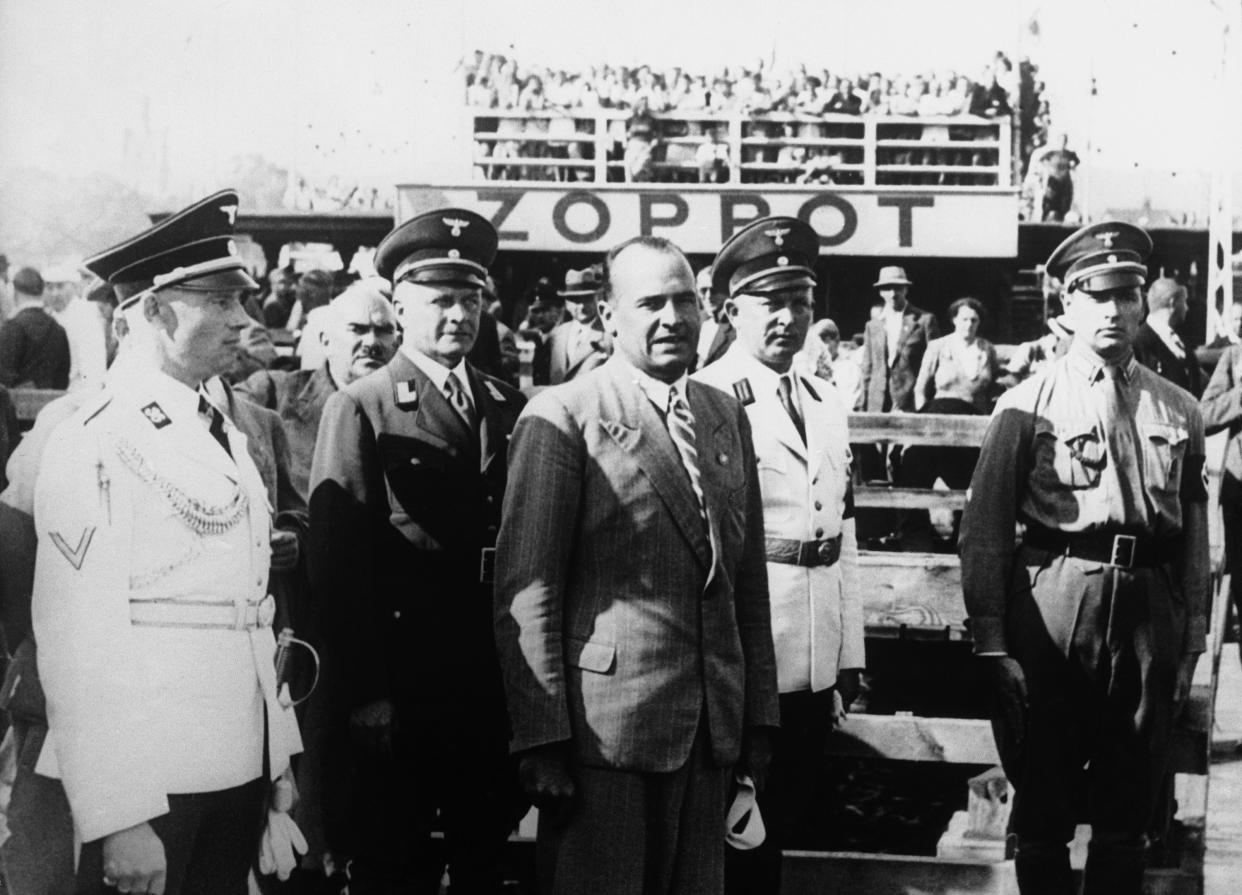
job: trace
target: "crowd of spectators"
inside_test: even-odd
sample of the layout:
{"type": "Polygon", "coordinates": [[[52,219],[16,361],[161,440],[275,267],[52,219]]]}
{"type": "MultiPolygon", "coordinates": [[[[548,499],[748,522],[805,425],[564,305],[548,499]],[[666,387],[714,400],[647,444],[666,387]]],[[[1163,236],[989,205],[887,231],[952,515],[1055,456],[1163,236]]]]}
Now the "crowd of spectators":
{"type": "MultiPolygon", "coordinates": [[[[863,125],[825,116],[939,119],[970,116],[976,119],[1011,119],[1020,132],[1018,142],[1023,165],[1034,148],[1047,142],[1049,111],[1037,67],[1025,59],[1017,66],[1001,51],[977,72],[931,71],[902,74],[837,72],[803,65],[779,74],[760,62],[750,67],[727,67],[711,73],[602,64],[580,72],[522,64],[506,56],[476,51],[462,62],[466,104],[476,115],[476,132],[496,135],[477,144],[484,173],[490,179],[594,181],[595,142],[573,141],[591,133],[595,122],[581,115],[599,110],[623,112],[609,123],[608,180],[725,182],[730,176],[730,151],[719,116],[740,115],[747,119],[742,136],[771,139],[773,147],[747,146],[740,161],[768,166],[746,171],[744,182],[861,183],[861,150],[848,145],[817,147],[781,143],[784,139],[813,138],[856,140],[863,136],[863,125]],[[492,110],[539,115],[528,119],[482,114],[492,110]],[[539,158],[561,159],[561,164],[530,163],[539,158]]],[[[901,148],[884,150],[878,164],[960,166],[996,165],[999,152],[901,148]]],[[[898,120],[879,136],[897,140],[973,140],[979,131],[949,122],[904,125],[898,120]]],[[[977,175],[955,172],[887,174],[887,183],[984,183],[977,175]]]]}

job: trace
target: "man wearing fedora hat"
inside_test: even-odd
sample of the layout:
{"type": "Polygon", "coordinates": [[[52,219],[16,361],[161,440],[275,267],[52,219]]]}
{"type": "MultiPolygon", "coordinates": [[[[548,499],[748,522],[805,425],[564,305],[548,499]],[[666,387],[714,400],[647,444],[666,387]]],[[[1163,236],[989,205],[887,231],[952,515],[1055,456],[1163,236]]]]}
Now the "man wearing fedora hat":
{"type": "Polygon", "coordinates": [[[927,344],[940,334],[934,315],[909,304],[907,294],[912,283],[901,266],[882,267],[875,285],[884,304],[879,319],[870,320],[866,326],[861,360],[863,409],[869,412],[884,412],[892,410],[910,412],[914,410],[914,387],[927,344]]]}
{"type": "Polygon", "coordinates": [[[606,336],[598,311],[599,272],[595,266],[565,272],[565,288],[557,293],[564,301],[572,319],[559,324],[551,333],[548,338],[550,367],[549,384],[554,385],[567,381],[602,364],[609,356],[606,336]]]}

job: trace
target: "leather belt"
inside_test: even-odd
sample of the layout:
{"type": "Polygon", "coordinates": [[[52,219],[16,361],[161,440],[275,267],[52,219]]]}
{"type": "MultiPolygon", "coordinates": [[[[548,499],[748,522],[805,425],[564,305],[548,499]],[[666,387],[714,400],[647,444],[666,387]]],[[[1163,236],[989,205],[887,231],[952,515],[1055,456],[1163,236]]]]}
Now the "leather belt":
{"type": "Polygon", "coordinates": [[[275,600],[270,594],[259,602],[249,602],[238,606],[233,603],[179,599],[163,600],[143,600],[131,601],[129,606],[131,622],[136,626],[169,627],[200,629],[243,630],[248,631],[271,627],[275,616],[275,600]]]}
{"type": "Polygon", "coordinates": [[[1146,535],[1101,531],[1082,533],[1067,533],[1036,526],[1029,526],[1023,538],[1024,546],[1125,569],[1157,566],[1177,560],[1181,549],[1180,539],[1172,538],[1155,539],[1146,535]]]}
{"type": "Polygon", "coordinates": [[[797,565],[806,567],[831,566],[839,560],[842,538],[839,534],[832,538],[806,542],[790,539],[765,537],[766,557],[769,562],[797,565]]]}

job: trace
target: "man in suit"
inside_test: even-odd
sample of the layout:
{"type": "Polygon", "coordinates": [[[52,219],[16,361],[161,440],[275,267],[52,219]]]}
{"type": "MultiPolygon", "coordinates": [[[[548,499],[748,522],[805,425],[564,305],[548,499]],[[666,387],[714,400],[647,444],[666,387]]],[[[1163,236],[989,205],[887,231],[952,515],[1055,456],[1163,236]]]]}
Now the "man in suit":
{"type": "Polygon", "coordinates": [[[1206,432],[1210,436],[1223,431],[1229,433],[1225,451],[1219,499],[1224,528],[1226,566],[1231,575],[1231,596],[1236,610],[1242,618],[1242,345],[1232,345],[1224,349],[1203,394],[1200,404],[1206,432]]]}
{"type": "Polygon", "coordinates": [[[499,893],[503,846],[525,808],[507,750],[508,728],[490,619],[494,547],[506,481],[507,440],[525,400],[515,389],[474,369],[464,360],[478,331],[487,266],[494,260],[498,235],[487,220],[468,210],[446,209],[414,217],[386,235],[376,252],[376,270],[394,284],[393,303],[404,341],[389,365],[340,389],[325,405],[311,476],[311,576],[326,619],[327,663],[336,682],[335,762],[347,776],[337,796],[345,802],[329,810],[327,836],[332,852],[352,858],[351,892],[437,892],[446,860],[428,838],[438,810],[454,892],[499,893]]]}
{"type": "Polygon", "coordinates": [[[1139,361],[1169,381],[1198,397],[1202,390],[1202,374],[1195,354],[1186,347],[1176,330],[1185,320],[1188,311],[1187,290],[1172,278],[1162,277],[1152,282],[1147,295],[1147,318],[1140,328],[1135,343],[1135,354],[1139,361]]]}
{"type": "Polygon", "coordinates": [[[927,344],[939,335],[939,329],[934,316],[910,304],[906,298],[911,283],[901,266],[882,267],[875,285],[883,302],[883,309],[879,318],[868,321],[864,331],[864,343],[860,362],[865,412],[914,411],[914,387],[927,344]]]}
{"type": "Polygon", "coordinates": [[[605,264],[603,314],[616,349],[606,365],[536,397],[518,422],[511,448],[512,473],[498,546],[495,624],[522,783],[540,809],[539,843],[546,894],[721,892],[728,779],[734,768],[763,786],[778,709],[764,557],[762,509],[748,419],[736,399],[686,378],[698,334],[699,314],[693,274],[682,252],[666,240],[639,236],[612,249],[605,264]]]}
{"type": "Polygon", "coordinates": [[[237,390],[248,399],[279,414],[289,435],[295,486],[304,496],[308,495],[310,471],[323,409],[329,397],[341,388],[384,366],[392,358],[397,346],[396,322],[390,299],[378,287],[379,280],[363,280],[352,285],[328,305],[320,336],[325,356],[325,363],[315,369],[290,371],[260,370],[251,375],[237,390]]]}
{"type": "Polygon", "coordinates": [[[599,275],[593,266],[580,270],[568,270],[565,276],[565,288],[557,293],[565,303],[571,319],[558,325],[549,335],[549,384],[555,385],[569,380],[599,366],[607,360],[610,351],[598,308],[599,275]]]}
{"type": "Polygon", "coordinates": [[[725,296],[713,287],[712,267],[708,266],[697,274],[696,283],[700,297],[702,320],[695,358],[692,370],[700,370],[722,357],[733,342],[735,337],[734,329],[723,308],[725,296]]]}
{"type": "Polygon", "coordinates": [[[18,270],[13,279],[15,313],[0,329],[0,384],[11,388],[19,386],[47,389],[64,389],[68,387],[71,362],[68,335],[45,306],[46,284],[37,270],[28,267],[18,270]]]}
{"type": "Polygon", "coordinates": [[[268,568],[297,551],[294,534],[274,534],[264,482],[249,453],[248,439],[203,391],[203,382],[229,366],[246,320],[239,295],[258,286],[246,275],[231,239],[238,195],[228,189],[207,198],[139,235],[87,260],[86,266],[114,286],[128,330],[126,360],[109,371],[106,385],[57,429],[44,452],[33,499],[37,540],[31,619],[46,705],[46,739],[22,744],[38,754],[35,775],[61,781],[82,846],[76,891],[243,892],[259,842],[272,780],[283,774],[301,745],[293,710],[278,697],[268,568]]]}
{"type": "Polygon", "coordinates": [[[758,461],[764,510],[766,556],[779,691],[781,725],[767,791],[759,801],[768,836],[760,847],[747,851],[729,849],[727,891],[765,895],[780,892],[781,849],[815,846],[797,838],[815,822],[827,739],[839,702],[844,709],[856,698],[865,655],[862,601],[855,577],[857,563],[846,406],[831,383],[794,369],[794,358],[806,340],[813,311],[814,263],[819,251],[818,237],[812,227],[793,217],[760,218],[734,235],[722,248],[712,268],[718,290],[730,296],[723,305],[738,338],[722,358],[692,378],[737,396],[746,408],[758,461]]]}

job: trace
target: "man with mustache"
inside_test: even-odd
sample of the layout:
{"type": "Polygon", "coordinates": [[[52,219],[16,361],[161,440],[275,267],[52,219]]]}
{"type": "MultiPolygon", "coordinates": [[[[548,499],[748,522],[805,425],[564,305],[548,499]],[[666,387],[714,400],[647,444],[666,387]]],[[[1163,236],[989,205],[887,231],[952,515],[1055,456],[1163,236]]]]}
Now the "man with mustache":
{"type": "Polygon", "coordinates": [[[392,358],[398,343],[395,314],[383,280],[374,278],[354,283],[327,306],[325,325],[320,338],[326,358],[325,363],[316,369],[291,371],[261,370],[250,376],[237,390],[251,401],[279,413],[290,441],[294,485],[307,498],[311,466],[323,409],[329,397],[340,389],[382,367],[392,358]]]}
{"type": "Polygon", "coordinates": [[[1082,885],[1086,895],[1137,895],[1143,888],[1145,837],[1162,794],[1174,720],[1189,692],[1196,662],[1204,649],[1209,576],[1203,421],[1196,399],[1135,361],[1133,348],[1143,315],[1142,288],[1153,243],[1143,230],[1125,223],[1103,222],[1083,228],[1064,241],[1047,261],[1047,271],[1065,284],[1065,317],[1074,337],[1068,353],[1001,397],[984,438],[962,521],[960,544],[963,591],[974,648],[995,697],[993,725],[1004,770],[1017,789],[1010,830],[1017,836],[1016,876],[1023,894],[1075,891],[1067,844],[1081,820],[1093,828],[1082,885]],[[1015,523],[1022,523],[1021,543],[1015,547],[1015,523]]]}
{"type": "Polygon", "coordinates": [[[722,892],[726,801],[734,769],[762,785],[777,719],[776,679],[765,572],[762,510],[747,416],[735,398],[686,377],[697,346],[699,308],[693,272],[681,251],[667,240],[647,236],[624,241],[606,257],[601,311],[615,351],[604,365],[534,398],[513,432],[511,477],[498,548],[495,624],[522,783],[541,812],[538,841],[544,895],[722,892]]]}
{"type": "Polygon", "coordinates": [[[327,794],[327,842],[332,853],[352,860],[350,891],[356,893],[437,892],[446,861],[454,892],[500,893],[503,845],[526,808],[507,749],[508,729],[490,620],[494,549],[506,481],[508,436],[525,401],[518,390],[479,372],[465,360],[478,331],[487,271],[497,251],[497,233],[486,219],[468,210],[444,209],[417,216],[388,233],[376,251],[376,270],[393,284],[393,306],[404,336],[400,349],[388,366],[333,393],[324,409],[311,475],[311,583],[325,616],[326,666],[335,685],[329,765],[348,777],[340,791],[327,794]],[[437,850],[429,836],[438,813],[445,846],[437,850]]]}
{"type": "Polygon", "coordinates": [[[762,895],[780,891],[781,849],[814,846],[796,838],[815,822],[826,744],[835,717],[857,697],[864,660],[863,602],[855,579],[857,563],[846,405],[831,383],[795,370],[793,360],[806,340],[813,312],[814,267],[820,240],[811,226],[794,217],[769,217],[755,221],[734,235],[721,249],[712,267],[713,290],[728,296],[722,306],[737,336],[727,352],[692,378],[736,396],[746,409],[753,434],[764,506],[765,543],[780,704],[781,725],[767,791],[759,800],[768,836],[754,851],[728,850],[728,892],[762,895]]]}

